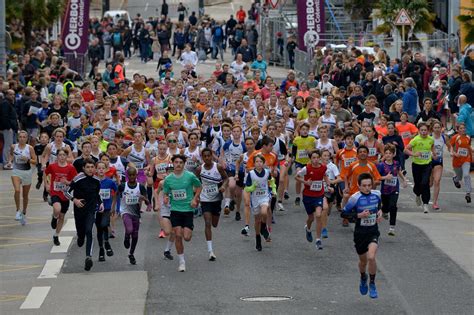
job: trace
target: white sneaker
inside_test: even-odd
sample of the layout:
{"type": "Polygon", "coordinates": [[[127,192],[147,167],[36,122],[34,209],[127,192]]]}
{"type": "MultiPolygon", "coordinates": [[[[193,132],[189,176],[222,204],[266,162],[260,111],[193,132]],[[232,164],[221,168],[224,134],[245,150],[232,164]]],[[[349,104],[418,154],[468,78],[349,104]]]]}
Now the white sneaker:
{"type": "Polygon", "coordinates": [[[26,218],[26,214],[20,213],[20,222],[22,226],[26,225],[27,221],[26,218]]]}
{"type": "Polygon", "coordinates": [[[181,262],[183,263],[179,263],[178,271],[181,272],[185,272],[186,268],[185,267],[185,262],[181,262]]]}
{"type": "Polygon", "coordinates": [[[422,204],[421,196],[416,196],[416,205],[420,207],[422,204]]]}
{"type": "Polygon", "coordinates": [[[16,219],[16,221],[20,221],[21,217],[21,213],[22,215],[21,211],[16,211],[15,221],[16,219]]]}
{"type": "Polygon", "coordinates": [[[281,202],[278,202],[277,204],[279,212],[280,211],[286,211],[286,210],[281,202]]]}
{"type": "Polygon", "coordinates": [[[216,257],[214,253],[212,252],[210,252],[209,255],[209,261],[215,261],[216,259],[216,257]]]}
{"type": "Polygon", "coordinates": [[[425,214],[429,213],[429,205],[428,204],[424,204],[423,207],[423,211],[425,214]]]}
{"type": "Polygon", "coordinates": [[[395,228],[394,227],[390,227],[389,230],[388,235],[391,236],[395,236],[395,228]]]}

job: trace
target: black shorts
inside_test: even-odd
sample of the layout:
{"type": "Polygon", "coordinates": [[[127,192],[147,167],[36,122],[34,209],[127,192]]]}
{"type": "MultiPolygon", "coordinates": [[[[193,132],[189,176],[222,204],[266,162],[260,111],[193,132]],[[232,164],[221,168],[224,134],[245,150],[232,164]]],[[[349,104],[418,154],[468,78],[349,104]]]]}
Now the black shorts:
{"type": "Polygon", "coordinates": [[[221,211],[221,209],[222,201],[206,202],[201,201],[201,208],[203,213],[208,212],[209,212],[214,216],[219,216],[221,211]]]}
{"type": "Polygon", "coordinates": [[[354,234],[354,242],[357,254],[360,255],[367,253],[370,243],[374,243],[378,244],[378,240],[380,235],[380,233],[377,228],[376,230],[360,232],[361,231],[355,231],[354,234]]]}
{"type": "Polygon", "coordinates": [[[51,202],[52,204],[56,203],[60,203],[61,205],[61,213],[66,214],[69,208],[70,202],[69,200],[64,201],[62,200],[57,196],[51,196],[51,202]]]}
{"type": "Polygon", "coordinates": [[[245,172],[239,172],[238,175],[238,179],[236,183],[237,186],[243,188],[244,186],[244,184],[245,172]]]}
{"type": "Polygon", "coordinates": [[[193,230],[194,227],[193,222],[194,213],[193,211],[185,212],[175,211],[171,211],[170,218],[171,223],[173,228],[176,227],[188,228],[192,230],[193,230]]]}
{"type": "Polygon", "coordinates": [[[442,166],[443,168],[443,161],[441,160],[432,160],[431,163],[432,168],[434,168],[436,166],[442,166]]]}

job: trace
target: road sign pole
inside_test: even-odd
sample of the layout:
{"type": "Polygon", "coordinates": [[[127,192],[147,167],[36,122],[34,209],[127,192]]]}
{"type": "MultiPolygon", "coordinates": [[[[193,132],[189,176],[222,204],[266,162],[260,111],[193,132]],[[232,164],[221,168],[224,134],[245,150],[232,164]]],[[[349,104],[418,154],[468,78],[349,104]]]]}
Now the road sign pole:
{"type": "Polygon", "coordinates": [[[403,54],[405,42],[405,25],[402,25],[402,34],[401,49],[401,57],[403,57],[403,54]]]}

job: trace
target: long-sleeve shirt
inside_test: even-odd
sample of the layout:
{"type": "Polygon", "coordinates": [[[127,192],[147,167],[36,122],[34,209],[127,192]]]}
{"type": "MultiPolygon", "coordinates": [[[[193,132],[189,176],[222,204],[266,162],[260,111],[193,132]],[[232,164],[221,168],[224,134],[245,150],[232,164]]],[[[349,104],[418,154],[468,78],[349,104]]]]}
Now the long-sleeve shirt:
{"type": "Polygon", "coordinates": [[[194,66],[196,66],[198,62],[198,58],[197,54],[193,51],[188,51],[190,52],[184,51],[181,55],[181,64],[184,66],[190,64],[194,66]]]}
{"type": "Polygon", "coordinates": [[[65,194],[66,197],[71,200],[74,198],[83,200],[84,207],[80,208],[75,207],[75,211],[79,210],[80,211],[82,210],[95,211],[98,205],[103,204],[100,195],[100,179],[95,176],[88,176],[84,173],[80,173],[73,179],[69,186],[69,188],[65,194]]]}

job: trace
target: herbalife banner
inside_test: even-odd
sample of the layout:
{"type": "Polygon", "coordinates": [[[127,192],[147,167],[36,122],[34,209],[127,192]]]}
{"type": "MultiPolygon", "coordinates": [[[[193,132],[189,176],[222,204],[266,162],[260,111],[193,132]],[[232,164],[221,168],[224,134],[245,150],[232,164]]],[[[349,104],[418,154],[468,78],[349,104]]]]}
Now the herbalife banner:
{"type": "Polygon", "coordinates": [[[298,30],[298,45],[300,50],[307,51],[311,53],[314,47],[324,45],[321,34],[325,32],[325,0],[297,0],[298,30]]]}
{"type": "Polygon", "coordinates": [[[66,59],[69,64],[70,68],[82,75],[85,73],[85,60],[88,48],[88,38],[89,16],[89,0],[68,0],[68,2],[63,20],[62,34],[61,38],[62,38],[64,52],[66,59]]]}

